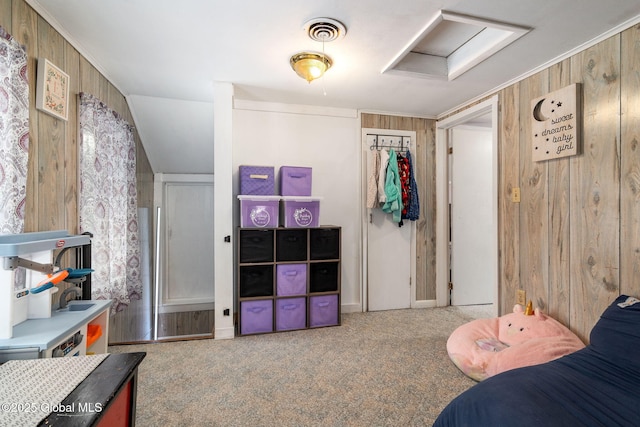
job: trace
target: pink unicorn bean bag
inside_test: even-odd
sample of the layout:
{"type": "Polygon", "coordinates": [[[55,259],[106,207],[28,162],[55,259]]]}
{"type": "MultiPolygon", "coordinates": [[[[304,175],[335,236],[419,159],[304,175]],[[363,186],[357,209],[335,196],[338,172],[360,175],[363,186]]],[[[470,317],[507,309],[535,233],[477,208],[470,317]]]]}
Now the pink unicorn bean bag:
{"type": "Polygon", "coordinates": [[[584,348],[584,343],[572,332],[558,321],[544,314],[537,308],[533,311],[530,303],[526,311],[532,313],[527,315],[521,305],[516,305],[511,313],[496,318],[478,319],[460,326],[451,334],[447,342],[447,351],[452,361],[464,374],[477,381],[481,381],[489,377],[511,369],[545,363],[584,348]]]}

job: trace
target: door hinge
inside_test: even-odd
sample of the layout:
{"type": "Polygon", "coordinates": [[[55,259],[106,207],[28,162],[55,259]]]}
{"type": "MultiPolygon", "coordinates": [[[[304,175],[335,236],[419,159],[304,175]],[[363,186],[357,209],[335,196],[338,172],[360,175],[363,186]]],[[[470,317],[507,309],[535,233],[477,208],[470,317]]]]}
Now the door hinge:
{"type": "Polygon", "coordinates": [[[453,289],[453,284],[454,283],[450,282],[448,284],[448,289],[451,290],[453,289]]]}
{"type": "Polygon", "coordinates": [[[453,147],[449,147],[448,150],[448,154],[453,154],[453,147]]]}

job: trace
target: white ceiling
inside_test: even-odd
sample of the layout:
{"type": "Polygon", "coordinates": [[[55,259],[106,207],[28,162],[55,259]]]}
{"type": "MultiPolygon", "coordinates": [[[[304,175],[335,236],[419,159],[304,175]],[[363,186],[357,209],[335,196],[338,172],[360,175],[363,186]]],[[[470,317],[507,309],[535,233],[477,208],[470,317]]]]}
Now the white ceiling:
{"type": "Polygon", "coordinates": [[[639,21],[640,4],[639,0],[545,0],[525,1],[503,0],[332,0],[314,1],[288,0],[180,0],[26,0],[113,83],[127,98],[154,172],[175,173],[213,173],[212,101],[214,81],[234,83],[235,99],[333,107],[423,117],[435,117],[545,65],[613,30],[617,31],[639,21]],[[528,28],[528,33],[452,81],[380,72],[402,52],[441,10],[528,28]],[[309,84],[294,73],[289,64],[290,55],[304,50],[321,51],[322,45],[308,38],[303,28],[306,21],[320,17],[329,17],[342,22],[347,27],[347,35],[325,45],[325,51],[335,63],[322,79],[309,84]]]}

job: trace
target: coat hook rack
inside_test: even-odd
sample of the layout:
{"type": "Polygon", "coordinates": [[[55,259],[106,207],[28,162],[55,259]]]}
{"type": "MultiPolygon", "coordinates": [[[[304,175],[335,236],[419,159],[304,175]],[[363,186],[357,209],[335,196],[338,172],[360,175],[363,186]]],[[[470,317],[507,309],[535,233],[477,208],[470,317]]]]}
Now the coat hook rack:
{"type": "Polygon", "coordinates": [[[369,147],[370,150],[379,150],[387,148],[389,149],[393,148],[395,150],[400,152],[404,152],[408,150],[412,141],[410,136],[397,135],[377,134],[367,134],[367,136],[373,136],[373,143],[369,147]]]}

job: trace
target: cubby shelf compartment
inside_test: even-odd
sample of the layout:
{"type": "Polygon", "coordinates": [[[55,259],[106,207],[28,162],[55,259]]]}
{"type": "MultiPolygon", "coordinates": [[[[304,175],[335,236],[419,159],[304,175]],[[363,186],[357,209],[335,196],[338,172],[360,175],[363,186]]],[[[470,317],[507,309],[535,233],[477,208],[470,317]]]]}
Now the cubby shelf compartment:
{"type": "Polygon", "coordinates": [[[237,308],[238,320],[237,331],[239,335],[250,335],[340,325],[341,257],[341,228],[337,226],[323,226],[311,228],[238,228],[237,279],[237,308]]]}

